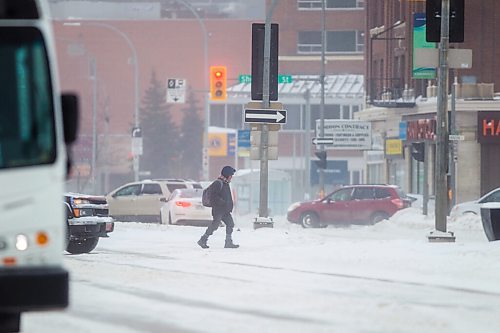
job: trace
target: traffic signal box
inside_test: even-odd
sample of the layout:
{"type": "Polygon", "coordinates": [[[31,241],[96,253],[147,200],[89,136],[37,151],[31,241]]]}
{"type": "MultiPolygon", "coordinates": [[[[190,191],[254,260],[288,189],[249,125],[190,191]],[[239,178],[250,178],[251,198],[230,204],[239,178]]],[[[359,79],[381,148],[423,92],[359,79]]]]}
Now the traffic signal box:
{"type": "Polygon", "coordinates": [[[210,99],[214,101],[225,101],[227,98],[227,91],[226,93],[227,85],[227,71],[226,66],[210,66],[210,99]]]}
{"type": "Polygon", "coordinates": [[[317,162],[316,160],[315,162],[319,170],[320,169],[326,169],[327,167],[327,152],[325,151],[318,151],[314,153],[318,158],[317,162]]]}
{"type": "MultiPolygon", "coordinates": [[[[426,0],[426,42],[440,42],[441,28],[441,18],[442,0],[426,0]]],[[[464,42],[464,8],[465,0],[450,0],[449,34],[449,42],[454,43],[459,43],[464,42]]]]}
{"type": "Polygon", "coordinates": [[[425,143],[423,142],[414,142],[413,144],[412,142],[411,154],[413,158],[417,161],[422,162],[424,162],[425,158],[425,143]]]}

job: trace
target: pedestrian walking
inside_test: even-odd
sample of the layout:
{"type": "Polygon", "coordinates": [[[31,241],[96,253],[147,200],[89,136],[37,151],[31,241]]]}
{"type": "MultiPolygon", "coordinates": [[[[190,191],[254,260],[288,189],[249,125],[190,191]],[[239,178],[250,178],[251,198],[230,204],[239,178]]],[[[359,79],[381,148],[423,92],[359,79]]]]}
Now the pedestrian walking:
{"type": "Polygon", "coordinates": [[[226,233],[225,248],[237,248],[240,246],[233,243],[232,234],[234,227],[234,222],[231,214],[233,207],[233,203],[230,185],[229,185],[233,176],[236,171],[232,166],[224,166],[221,171],[221,175],[211,184],[207,190],[212,210],[212,215],[213,219],[211,223],[207,228],[205,232],[197,243],[200,246],[205,249],[210,247],[206,244],[208,239],[219,226],[222,220],[226,226],[226,233]]]}

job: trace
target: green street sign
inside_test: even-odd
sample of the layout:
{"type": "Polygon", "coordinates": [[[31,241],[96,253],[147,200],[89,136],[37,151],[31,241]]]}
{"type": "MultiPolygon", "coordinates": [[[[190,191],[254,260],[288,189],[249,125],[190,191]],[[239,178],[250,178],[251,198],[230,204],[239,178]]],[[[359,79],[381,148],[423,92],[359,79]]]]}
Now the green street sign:
{"type": "Polygon", "coordinates": [[[251,75],[245,74],[243,75],[239,75],[239,82],[242,83],[251,83],[251,75]]]}
{"type": "Polygon", "coordinates": [[[291,75],[278,75],[278,83],[292,83],[293,80],[291,75]]]}
{"type": "MultiPolygon", "coordinates": [[[[278,75],[278,83],[292,83],[293,81],[292,76],[290,75],[280,75],[282,74],[278,75]]],[[[239,75],[239,82],[242,83],[251,83],[252,79],[251,75],[245,74],[241,75],[239,75]]]]}

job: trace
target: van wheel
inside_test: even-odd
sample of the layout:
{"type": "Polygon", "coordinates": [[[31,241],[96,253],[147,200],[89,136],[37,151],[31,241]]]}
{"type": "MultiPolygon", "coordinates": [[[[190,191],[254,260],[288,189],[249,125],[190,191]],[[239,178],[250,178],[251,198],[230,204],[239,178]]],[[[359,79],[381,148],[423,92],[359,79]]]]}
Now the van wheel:
{"type": "Polygon", "coordinates": [[[20,330],[20,316],[21,316],[19,312],[0,312],[0,326],[1,332],[19,332],[20,330]]]}
{"type": "Polygon", "coordinates": [[[370,220],[371,223],[374,224],[375,224],[389,218],[390,217],[387,213],[381,212],[377,212],[373,214],[370,220]]]}
{"type": "Polygon", "coordinates": [[[98,243],[99,239],[98,237],[94,237],[96,238],[91,238],[78,240],[74,240],[70,241],[66,249],[66,251],[72,254],[77,254],[88,253],[94,250],[98,243]]]}
{"type": "Polygon", "coordinates": [[[316,228],[320,227],[319,218],[317,214],[313,212],[306,212],[302,214],[301,219],[301,223],[304,228],[316,228]]]}

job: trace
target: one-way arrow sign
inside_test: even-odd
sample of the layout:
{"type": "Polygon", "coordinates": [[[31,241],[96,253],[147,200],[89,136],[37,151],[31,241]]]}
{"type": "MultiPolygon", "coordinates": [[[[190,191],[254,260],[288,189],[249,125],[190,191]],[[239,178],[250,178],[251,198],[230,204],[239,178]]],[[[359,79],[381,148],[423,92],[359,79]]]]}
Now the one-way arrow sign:
{"type": "Polygon", "coordinates": [[[330,144],[330,145],[334,143],[334,139],[333,138],[321,137],[317,137],[319,138],[314,138],[312,139],[312,143],[315,145],[326,145],[330,144]]]}
{"type": "Polygon", "coordinates": [[[264,123],[281,124],[286,123],[286,110],[264,109],[245,109],[245,123],[264,123]]]}

